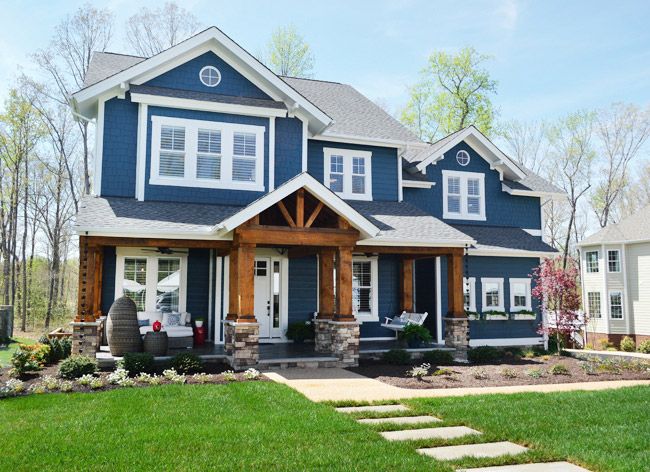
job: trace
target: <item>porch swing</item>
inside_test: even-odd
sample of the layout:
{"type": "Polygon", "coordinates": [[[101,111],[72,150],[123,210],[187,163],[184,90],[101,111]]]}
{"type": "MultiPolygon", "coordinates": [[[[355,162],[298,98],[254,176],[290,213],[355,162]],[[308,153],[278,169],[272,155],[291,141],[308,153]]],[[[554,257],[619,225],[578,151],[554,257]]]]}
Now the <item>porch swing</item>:
{"type": "Polygon", "coordinates": [[[380,325],[383,327],[392,330],[396,332],[402,332],[407,325],[412,324],[422,326],[428,315],[428,312],[420,313],[407,313],[405,310],[401,315],[392,317],[385,317],[385,321],[380,325]]]}

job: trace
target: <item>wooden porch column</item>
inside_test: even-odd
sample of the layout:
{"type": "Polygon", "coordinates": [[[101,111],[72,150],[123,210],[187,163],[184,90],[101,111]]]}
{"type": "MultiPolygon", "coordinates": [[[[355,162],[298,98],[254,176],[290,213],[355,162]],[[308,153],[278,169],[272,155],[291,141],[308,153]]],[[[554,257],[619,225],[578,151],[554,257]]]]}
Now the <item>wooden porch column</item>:
{"type": "Polygon", "coordinates": [[[463,287],[463,272],[462,268],[463,256],[463,249],[454,249],[452,253],[447,256],[448,286],[448,317],[461,318],[465,318],[463,287]]]}
{"type": "Polygon", "coordinates": [[[336,261],[336,273],[337,303],[336,312],[333,318],[336,321],[356,321],[352,312],[352,247],[338,247],[336,251],[337,260],[336,261]]]}
{"type": "Polygon", "coordinates": [[[403,311],[410,313],[414,312],[415,307],[414,306],[414,259],[410,257],[406,257],[402,259],[401,284],[401,307],[403,311]]]}
{"type": "Polygon", "coordinates": [[[233,321],[255,323],[256,321],[254,313],[254,264],[255,244],[241,243],[237,243],[231,247],[229,264],[230,268],[229,295],[229,307],[227,319],[233,321]]]}
{"type": "Polygon", "coordinates": [[[75,320],[77,322],[90,321],[89,315],[90,313],[90,306],[92,302],[92,296],[89,297],[89,290],[91,290],[92,284],[88,282],[89,268],[89,253],[90,249],[88,243],[88,236],[79,235],[79,277],[77,314],[75,320]]]}
{"type": "Polygon", "coordinates": [[[331,248],[327,248],[320,251],[319,256],[319,306],[318,319],[332,319],[335,311],[334,276],[334,265],[335,251],[331,248]]]}
{"type": "Polygon", "coordinates": [[[102,314],[101,309],[103,277],[103,246],[95,246],[93,253],[94,257],[93,288],[93,294],[92,313],[95,319],[99,318],[102,314]]]}

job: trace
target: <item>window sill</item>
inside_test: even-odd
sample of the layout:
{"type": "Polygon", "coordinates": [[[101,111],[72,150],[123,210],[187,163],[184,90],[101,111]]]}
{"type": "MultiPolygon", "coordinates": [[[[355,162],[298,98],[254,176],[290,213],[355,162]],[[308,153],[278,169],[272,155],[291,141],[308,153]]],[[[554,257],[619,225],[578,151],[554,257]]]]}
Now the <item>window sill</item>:
{"type": "Polygon", "coordinates": [[[337,196],[344,200],[351,200],[368,201],[372,201],[372,197],[371,195],[363,194],[346,194],[342,193],[334,192],[337,196]]]}
{"type": "Polygon", "coordinates": [[[233,190],[254,191],[261,192],[265,191],[265,186],[254,183],[217,182],[215,182],[204,180],[199,180],[189,181],[184,179],[153,177],[149,180],[149,185],[170,186],[200,188],[233,190]]]}
{"type": "Polygon", "coordinates": [[[357,321],[361,323],[368,322],[379,322],[379,317],[374,315],[370,313],[358,313],[354,315],[357,321]]]}
{"type": "Polygon", "coordinates": [[[443,219],[463,220],[474,221],[487,221],[486,217],[483,215],[475,215],[459,214],[453,213],[443,212],[443,219]]]}
{"type": "MultiPolygon", "coordinates": [[[[534,320],[538,319],[536,314],[532,314],[512,313],[511,311],[511,319],[516,320],[534,320]]],[[[527,308],[520,308],[520,310],[530,310],[527,308]]]]}

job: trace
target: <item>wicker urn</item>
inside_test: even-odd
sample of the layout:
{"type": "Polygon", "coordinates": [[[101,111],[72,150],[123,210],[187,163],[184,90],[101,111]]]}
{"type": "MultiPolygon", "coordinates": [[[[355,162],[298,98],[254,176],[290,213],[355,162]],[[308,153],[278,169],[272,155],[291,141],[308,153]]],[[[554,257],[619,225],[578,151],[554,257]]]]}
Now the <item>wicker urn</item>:
{"type": "Polygon", "coordinates": [[[127,297],[121,297],[116,300],[110,308],[106,325],[107,338],[111,354],[114,356],[121,356],[129,352],[142,352],[142,343],[137,316],[137,308],[133,300],[127,297]]]}

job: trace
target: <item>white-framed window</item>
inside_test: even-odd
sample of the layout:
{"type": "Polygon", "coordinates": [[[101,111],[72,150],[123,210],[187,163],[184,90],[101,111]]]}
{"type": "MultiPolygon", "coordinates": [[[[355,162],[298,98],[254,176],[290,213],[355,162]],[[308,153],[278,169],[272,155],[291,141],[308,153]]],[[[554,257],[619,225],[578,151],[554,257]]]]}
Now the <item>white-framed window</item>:
{"type": "Polygon", "coordinates": [[[379,321],[378,304],[378,258],[374,257],[354,256],[352,263],[352,291],[353,313],[358,321],[379,321]]]}
{"type": "Polygon", "coordinates": [[[221,73],[216,67],[212,66],[204,66],[200,71],[199,76],[200,80],[205,86],[210,87],[215,87],[220,83],[221,79],[221,73]]]}
{"type": "Polygon", "coordinates": [[[504,301],[503,278],[481,278],[482,294],[482,311],[504,311],[504,301]]]}
{"type": "Polygon", "coordinates": [[[152,312],[157,311],[182,313],[186,311],[187,261],[187,255],[183,253],[160,254],[137,248],[117,248],[116,256],[115,299],[125,295],[133,299],[136,304],[138,311],[152,312]]]}
{"type": "Polygon", "coordinates": [[[475,283],[476,279],[473,277],[468,278],[464,278],[463,282],[464,298],[464,307],[466,311],[476,312],[476,300],[475,283]]]}
{"type": "Polygon", "coordinates": [[[456,155],[456,159],[459,165],[463,166],[467,166],[470,162],[470,156],[468,152],[464,150],[459,150],[456,155]]]}
{"type": "Polygon", "coordinates": [[[588,313],[591,318],[601,318],[602,314],[601,307],[601,292],[587,292],[588,309],[588,313]]]}
{"type": "Polygon", "coordinates": [[[510,298],[510,311],[517,311],[526,310],[530,311],[532,309],[531,296],[531,278],[509,278],[510,298]]]}
{"type": "Polygon", "coordinates": [[[372,153],[368,151],[362,151],[332,148],[324,148],[324,181],[325,185],[344,199],[367,200],[372,200],[372,183],[371,160],[372,153]]]}
{"type": "Polygon", "coordinates": [[[442,170],[443,186],[443,218],[448,219],[481,220],[486,220],[485,205],[485,176],[481,173],[450,171],[442,170]]]}
{"type": "Polygon", "coordinates": [[[621,291],[610,291],[609,296],[610,318],[613,319],[623,319],[623,295],[621,291]]]}
{"type": "Polygon", "coordinates": [[[608,272],[613,273],[618,273],[621,271],[620,250],[607,250],[607,256],[608,272]]]}
{"type": "Polygon", "coordinates": [[[585,254],[586,269],[588,273],[599,273],[599,251],[587,251],[585,254]]]}
{"type": "Polygon", "coordinates": [[[159,116],[152,116],[151,162],[150,183],[156,185],[166,185],[192,187],[235,189],[258,191],[264,191],[264,138],[265,128],[261,126],[183,119],[159,116]]]}

